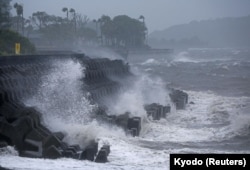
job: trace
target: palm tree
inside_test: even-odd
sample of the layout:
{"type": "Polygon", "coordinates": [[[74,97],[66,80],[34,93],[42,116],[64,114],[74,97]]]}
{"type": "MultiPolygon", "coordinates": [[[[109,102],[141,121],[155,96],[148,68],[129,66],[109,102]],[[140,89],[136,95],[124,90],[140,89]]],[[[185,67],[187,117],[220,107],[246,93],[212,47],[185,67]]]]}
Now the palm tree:
{"type": "Polygon", "coordinates": [[[105,36],[104,38],[103,26],[106,24],[109,24],[111,22],[111,18],[110,17],[106,15],[102,15],[101,18],[99,18],[97,22],[99,23],[100,27],[100,34],[101,44],[104,45],[104,40],[105,36]]]}
{"type": "MultiPolygon", "coordinates": [[[[142,15],[140,15],[139,19],[142,19],[143,24],[145,27],[146,28],[145,22],[145,17],[142,15]]],[[[145,42],[147,45],[147,42],[148,30],[146,29],[145,32],[145,42]]]]}
{"type": "Polygon", "coordinates": [[[48,14],[45,12],[38,11],[38,12],[33,13],[32,16],[32,21],[38,26],[39,30],[41,30],[43,26],[44,27],[47,26],[48,22],[48,14]]]}
{"type": "Polygon", "coordinates": [[[72,13],[74,24],[75,34],[76,32],[76,13],[75,9],[71,8],[69,12],[72,13]]]}
{"type": "Polygon", "coordinates": [[[142,19],[142,21],[145,25],[145,17],[142,15],[140,15],[139,19],[142,19]]]}
{"type": "Polygon", "coordinates": [[[68,11],[69,13],[68,8],[65,7],[61,9],[63,10],[61,11],[66,12],[67,19],[68,21],[68,11]]]}
{"type": "Polygon", "coordinates": [[[17,3],[15,3],[14,6],[15,10],[16,8],[17,18],[18,16],[17,23],[17,32],[19,32],[19,22],[21,16],[22,22],[22,32],[24,35],[24,30],[23,15],[23,6],[17,3]]]}
{"type": "Polygon", "coordinates": [[[97,34],[98,30],[97,26],[98,28],[97,23],[98,23],[96,19],[93,20],[93,21],[95,24],[96,29],[95,27],[96,31],[97,34]]]}
{"type": "Polygon", "coordinates": [[[71,8],[69,12],[74,14],[72,15],[75,15],[75,9],[71,8]]]}

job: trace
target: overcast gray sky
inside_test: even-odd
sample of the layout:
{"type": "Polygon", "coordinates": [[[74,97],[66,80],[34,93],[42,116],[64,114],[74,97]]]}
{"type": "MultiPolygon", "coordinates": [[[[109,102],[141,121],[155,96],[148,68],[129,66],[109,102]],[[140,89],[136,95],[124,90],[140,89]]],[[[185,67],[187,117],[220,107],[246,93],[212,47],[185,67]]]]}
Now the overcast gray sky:
{"type": "MultiPolygon", "coordinates": [[[[12,0],[12,4],[16,2],[23,4],[24,8],[24,17],[31,16],[33,12],[40,11],[48,12],[46,13],[62,16],[66,15],[62,11],[62,7],[74,8],[76,12],[88,16],[91,20],[94,19],[100,18],[100,16],[104,14],[113,17],[117,15],[121,15],[125,14],[133,18],[137,18],[141,15],[144,15],[147,26],[150,32],[157,30],[161,30],[173,25],[187,23],[193,20],[197,20],[212,19],[223,17],[233,17],[250,15],[250,0],[12,0]]],[[[15,15],[14,10],[12,15],[15,15]]]]}

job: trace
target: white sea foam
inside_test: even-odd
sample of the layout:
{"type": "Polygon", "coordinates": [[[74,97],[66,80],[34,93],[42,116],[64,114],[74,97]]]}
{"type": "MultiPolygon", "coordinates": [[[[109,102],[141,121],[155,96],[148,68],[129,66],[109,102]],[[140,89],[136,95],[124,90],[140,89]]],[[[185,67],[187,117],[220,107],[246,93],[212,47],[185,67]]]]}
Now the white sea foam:
{"type": "MultiPolygon", "coordinates": [[[[244,97],[236,98],[219,96],[211,92],[198,92],[188,91],[190,99],[195,104],[189,104],[186,110],[173,112],[168,116],[166,120],[152,121],[147,123],[146,131],[139,137],[134,138],[126,135],[124,133],[120,128],[114,126],[100,125],[96,122],[92,122],[89,126],[79,125],[68,127],[72,134],[71,142],[81,142],[82,138],[86,137],[86,132],[98,134],[99,144],[107,143],[111,145],[111,152],[108,158],[110,162],[103,164],[98,164],[93,162],[76,160],[63,158],[55,160],[43,159],[34,159],[18,157],[14,154],[2,154],[0,158],[0,165],[9,168],[26,170],[30,169],[45,170],[56,169],[54,170],[79,169],[109,169],[113,170],[118,169],[169,169],[169,153],[235,153],[235,151],[229,150],[223,150],[223,151],[212,148],[195,148],[183,147],[179,148],[174,146],[163,149],[152,148],[141,145],[141,141],[161,142],[173,142],[177,144],[181,144],[187,142],[201,142],[222,141],[237,135],[245,135],[241,133],[250,123],[249,115],[241,112],[242,108],[247,107],[250,98],[244,97]],[[16,164],[12,164],[13,160],[16,164]]],[[[237,151],[237,153],[243,153],[243,151],[237,151]]]]}
{"type": "MultiPolygon", "coordinates": [[[[25,101],[25,105],[34,106],[40,110],[43,115],[44,122],[46,126],[53,131],[62,131],[68,133],[68,138],[73,137],[70,135],[76,135],[72,132],[72,128],[76,125],[83,124],[87,126],[92,126],[88,124],[92,121],[91,113],[95,106],[90,104],[86,97],[86,94],[83,93],[83,84],[81,80],[84,76],[83,70],[82,66],[78,63],[71,60],[65,61],[55,61],[53,64],[53,70],[49,74],[42,77],[42,82],[39,88],[38,93],[31,98],[25,101]]],[[[78,130],[84,132],[87,127],[83,127],[78,130]]],[[[82,145],[86,144],[83,140],[78,143],[82,145]]],[[[86,136],[86,142],[90,140],[90,136],[86,136]]],[[[92,138],[95,138],[94,132],[92,138]]]]}
{"type": "MultiPolygon", "coordinates": [[[[83,147],[88,140],[97,139],[100,144],[107,143],[111,144],[111,153],[108,158],[110,162],[103,164],[99,164],[87,161],[82,161],[64,158],[55,160],[22,158],[12,154],[2,154],[0,157],[0,165],[4,167],[8,167],[12,169],[29,169],[46,170],[53,169],[57,170],[76,169],[158,169],[169,169],[169,153],[234,153],[249,152],[249,150],[244,151],[238,150],[223,149],[223,140],[230,140],[239,137],[249,137],[249,128],[250,124],[249,111],[250,99],[247,97],[228,97],[216,95],[212,92],[201,92],[187,91],[189,98],[195,104],[189,104],[185,110],[172,111],[167,117],[167,119],[158,121],[149,120],[145,123],[140,137],[133,138],[125,135],[124,131],[118,127],[99,123],[92,120],[90,112],[94,106],[90,105],[83,95],[83,100],[79,103],[71,102],[71,109],[64,108],[53,111],[52,106],[57,106],[57,97],[61,97],[76,96],[75,100],[70,97],[66,101],[74,101],[79,99],[79,95],[69,91],[67,95],[63,94],[58,94],[56,84],[64,83],[69,84],[63,86],[71,87],[79,90],[79,77],[83,76],[80,65],[76,63],[71,62],[60,65],[61,68],[67,68],[67,74],[62,73],[64,69],[54,72],[54,76],[50,75],[52,79],[48,79],[41,88],[46,89],[50,93],[41,94],[43,100],[39,100],[35,98],[29,101],[30,105],[35,104],[40,109],[48,112],[47,108],[51,108],[52,118],[51,120],[54,130],[62,130],[68,133],[65,140],[72,144],[78,143],[83,147]],[[220,143],[221,149],[206,147],[196,147],[196,146],[209,143],[220,143]],[[151,141],[156,147],[142,145],[141,143],[151,141]],[[60,110],[65,115],[66,121],[63,117],[57,116],[60,110]],[[171,143],[166,146],[159,146],[165,143],[171,143]],[[189,147],[188,143],[193,143],[193,147],[189,147]],[[55,84],[49,85],[49,82],[56,82],[55,84]],[[74,116],[78,119],[70,118],[70,115],[74,116]],[[55,102],[48,99],[50,96],[55,102]],[[71,73],[69,77],[63,76],[71,73]],[[79,110],[85,110],[81,113],[79,110]]],[[[144,75],[125,93],[120,98],[114,106],[117,106],[117,111],[133,110],[134,113],[145,114],[142,105],[148,102],[156,101],[164,103],[168,101],[163,97],[166,92],[163,87],[165,83],[144,75]]],[[[190,59],[187,52],[180,53],[180,58],[178,62],[189,62],[185,58],[190,59]]],[[[69,103],[64,103],[67,107],[69,103]]]]}
{"type": "Polygon", "coordinates": [[[155,59],[151,58],[149,59],[148,59],[144,62],[140,64],[142,65],[156,65],[160,63],[155,59]]]}
{"type": "Polygon", "coordinates": [[[146,104],[156,103],[161,104],[165,106],[171,103],[168,95],[168,91],[166,89],[166,84],[159,77],[155,77],[153,78],[146,74],[136,71],[138,70],[133,70],[133,71],[136,76],[135,80],[134,78],[133,81],[135,82],[130,82],[129,86],[120,93],[115,100],[111,99],[110,100],[110,101],[107,99],[106,103],[109,108],[109,112],[113,115],[117,115],[122,114],[126,112],[130,112],[132,117],[133,116],[137,116],[144,117],[146,116],[146,112],[144,108],[146,104]]]}
{"type": "Polygon", "coordinates": [[[183,51],[178,53],[173,57],[173,61],[170,62],[185,62],[198,63],[198,61],[192,58],[191,57],[188,51],[183,51]]]}
{"type": "Polygon", "coordinates": [[[241,113],[241,106],[244,105],[248,98],[228,97],[224,97],[216,95],[212,93],[196,92],[188,91],[190,101],[192,101],[196,104],[189,104],[185,110],[178,110],[176,113],[172,112],[166,119],[159,122],[151,122],[148,126],[148,130],[143,136],[144,138],[153,139],[159,141],[185,142],[206,141],[218,141],[228,139],[238,135],[246,135],[246,133],[249,133],[246,128],[250,126],[250,120],[249,115],[241,113]]]}

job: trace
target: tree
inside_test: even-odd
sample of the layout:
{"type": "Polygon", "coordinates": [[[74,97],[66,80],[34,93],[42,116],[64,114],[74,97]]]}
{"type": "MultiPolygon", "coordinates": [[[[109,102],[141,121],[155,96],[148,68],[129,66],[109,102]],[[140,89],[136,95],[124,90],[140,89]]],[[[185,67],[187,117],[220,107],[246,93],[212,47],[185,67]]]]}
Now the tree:
{"type": "Polygon", "coordinates": [[[0,0],[0,29],[6,29],[10,27],[10,11],[11,7],[10,4],[11,0],[0,0]]]}
{"type": "Polygon", "coordinates": [[[82,27],[84,28],[81,28],[78,32],[77,36],[83,38],[84,41],[91,42],[95,42],[97,37],[97,35],[95,31],[96,30],[90,29],[92,28],[88,28],[82,27]]]}
{"type": "Polygon", "coordinates": [[[33,13],[32,16],[31,21],[32,19],[33,24],[35,24],[38,28],[40,30],[48,25],[49,19],[49,15],[45,12],[38,11],[38,12],[33,13]]]}
{"type": "Polygon", "coordinates": [[[109,16],[102,16],[99,20],[101,23],[101,27],[100,25],[102,36],[103,38],[105,43],[102,44],[109,45],[118,47],[122,46],[126,48],[130,48],[143,47],[144,45],[146,32],[147,28],[145,27],[145,23],[139,21],[139,20],[131,18],[125,15],[121,15],[114,17],[112,21],[109,16]]]}
{"type": "Polygon", "coordinates": [[[140,15],[139,19],[141,19],[144,24],[145,22],[145,17],[142,15],[140,15]]]}
{"type": "Polygon", "coordinates": [[[33,44],[29,43],[31,42],[26,38],[20,35],[19,33],[11,31],[12,30],[0,30],[0,42],[1,46],[0,47],[0,55],[13,54],[14,54],[14,46],[16,42],[19,42],[21,45],[21,53],[24,54],[30,54],[35,52],[35,48],[33,44]]]}
{"type": "Polygon", "coordinates": [[[94,19],[93,22],[95,24],[95,28],[97,35],[98,33],[98,23],[96,19],[94,19]]]}
{"type": "Polygon", "coordinates": [[[112,21],[110,17],[106,15],[102,15],[101,18],[99,18],[97,22],[100,24],[100,32],[101,44],[104,45],[106,45],[103,43],[108,41],[107,39],[109,36],[111,31],[111,27],[110,26],[112,21]]]}
{"type": "Polygon", "coordinates": [[[33,30],[33,26],[31,24],[31,20],[30,19],[26,19],[25,22],[26,27],[25,27],[27,35],[26,33],[26,37],[28,38],[30,34],[33,30]]]}
{"type": "Polygon", "coordinates": [[[76,35],[76,13],[75,9],[71,8],[69,12],[72,14],[72,18],[74,27],[74,31],[76,35]]]}
{"type": "Polygon", "coordinates": [[[68,8],[65,7],[61,9],[63,10],[61,11],[66,12],[66,16],[68,20],[68,11],[69,13],[68,8]]]}
{"type": "Polygon", "coordinates": [[[76,25],[78,29],[83,28],[86,26],[89,21],[89,19],[85,14],[84,16],[80,14],[76,14],[75,18],[76,22],[76,25]]]}
{"type": "Polygon", "coordinates": [[[140,15],[139,19],[141,19],[144,26],[146,28],[145,33],[145,41],[147,39],[146,36],[147,38],[148,32],[148,31],[145,24],[145,17],[142,15],[140,15]]]}
{"type": "Polygon", "coordinates": [[[19,26],[20,24],[19,23],[21,18],[21,22],[22,32],[24,35],[24,25],[23,10],[23,6],[17,3],[15,3],[14,6],[15,10],[16,8],[17,18],[17,32],[19,32],[19,26]]]}

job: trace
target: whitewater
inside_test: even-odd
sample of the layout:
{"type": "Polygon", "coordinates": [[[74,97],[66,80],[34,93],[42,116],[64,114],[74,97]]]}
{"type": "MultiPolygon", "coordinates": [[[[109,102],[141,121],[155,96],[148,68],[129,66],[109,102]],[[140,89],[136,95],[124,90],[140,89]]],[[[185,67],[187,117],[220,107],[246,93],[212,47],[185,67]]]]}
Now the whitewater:
{"type": "Polygon", "coordinates": [[[169,169],[169,154],[174,153],[250,153],[250,59],[250,51],[246,49],[190,49],[185,51],[177,52],[172,55],[163,55],[133,56],[128,59],[133,73],[137,76],[137,80],[128,90],[121,94],[118,101],[109,107],[115,114],[119,111],[123,113],[129,109],[134,115],[143,117],[143,124],[142,131],[139,137],[132,137],[126,134],[122,128],[96,121],[92,113],[96,106],[88,101],[88,93],[78,93],[82,90],[81,79],[84,75],[84,69],[79,63],[69,60],[63,62],[59,61],[54,63],[55,67],[50,73],[42,77],[42,83],[36,95],[25,101],[25,105],[36,107],[43,115],[43,123],[53,131],[62,131],[67,134],[64,140],[70,144],[78,144],[82,147],[86,146],[88,142],[94,139],[98,141],[100,145],[105,144],[110,144],[111,150],[107,163],[101,164],[93,162],[64,158],[54,160],[46,159],[39,159],[19,157],[13,147],[1,148],[0,153],[0,166],[11,169],[28,170],[105,169],[169,169]],[[189,94],[189,103],[185,110],[176,110],[173,106],[170,114],[165,118],[158,121],[147,118],[143,108],[143,104],[154,102],[165,104],[170,102],[167,89],[173,87],[183,90],[189,94]]]}

